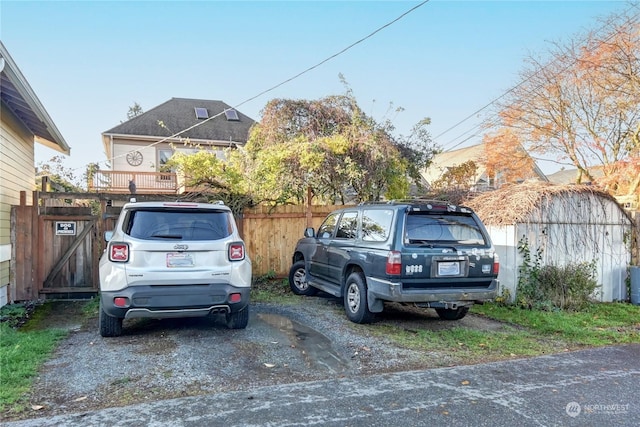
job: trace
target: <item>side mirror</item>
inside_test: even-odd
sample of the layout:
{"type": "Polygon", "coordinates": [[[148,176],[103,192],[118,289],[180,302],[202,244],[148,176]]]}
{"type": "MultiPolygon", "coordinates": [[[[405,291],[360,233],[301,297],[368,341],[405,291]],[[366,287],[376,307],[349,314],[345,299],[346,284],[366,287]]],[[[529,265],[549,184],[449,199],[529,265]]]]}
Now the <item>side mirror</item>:
{"type": "Polygon", "coordinates": [[[311,238],[315,237],[315,232],[314,228],[310,227],[309,227],[305,229],[304,233],[304,237],[311,238]]]}
{"type": "Polygon", "coordinates": [[[109,242],[112,238],[114,233],[113,231],[106,231],[104,234],[104,238],[105,242],[109,242]]]}

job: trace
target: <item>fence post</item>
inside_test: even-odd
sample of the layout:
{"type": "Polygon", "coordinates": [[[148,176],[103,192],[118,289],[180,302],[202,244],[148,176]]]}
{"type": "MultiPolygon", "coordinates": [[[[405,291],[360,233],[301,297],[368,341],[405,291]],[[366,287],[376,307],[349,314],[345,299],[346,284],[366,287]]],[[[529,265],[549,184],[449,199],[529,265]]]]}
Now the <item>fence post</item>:
{"type": "Polygon", "coordinates": [[[312,202],[311,204],[312,192],[311,186],[307,186],[307,202],[305,206],[306,227],[312,227],[312,218],[313,216],[311,208],[312,202]]]}
{"type": "Polygon", "coordinates": [[[640,266],[640,211],[632,211],[633,225],[632,236],[631,255],[631,265],[636,266],[640,266]]]}

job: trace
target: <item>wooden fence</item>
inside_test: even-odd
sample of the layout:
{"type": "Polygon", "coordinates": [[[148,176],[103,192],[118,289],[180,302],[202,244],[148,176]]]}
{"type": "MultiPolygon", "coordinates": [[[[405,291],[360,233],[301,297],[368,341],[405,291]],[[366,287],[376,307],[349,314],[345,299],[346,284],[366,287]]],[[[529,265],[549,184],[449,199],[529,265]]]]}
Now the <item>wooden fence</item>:
{"type": "Polygon", "coordinates": [[[314,206],[288,205],[275,207],[261,206],[251,209],[245,209],[241,218],[238,219],[238,224],[249,255],[252,259],[254,277],[269,274],[274,274],[279,277],[286,277],[288,274],[294,249],[298,240],[303,237],[305,227],[312,227],[317,229],[327,214],[336,209],[345,206],[314,206]]]}
{"type": "MultiPolygon", "coordinates": [[[[21,192],[20,205],[12,207],[11,220],[12,257],[10,266],[11,274],[9,297],[11,301],[30,300],[49,296],[56,297],[74,297],[83,293],[97,293],[99,288],[98,277],[98,262],[105,245],[103,232],[112,228],[121,208],[108,206],[110,201],[117,200],[122,204],[129,196],[109,193],[73,193],[33,192],[33,206],[26,205],[26,192],[21,192]],[[92,214],[90,207],[78,206],[78,201],[93,199],[99,202],[101,212],[92,214]],[[73,233],[64,233],[59,228],[68,223],[73,225],[73,233]],[[70,204],[62,203],[63,199],[76,202],[70,204]]],[[[274,274],[278,277],[287,277],[296,241],[301,238],[306,227],[318,227],[327,214],[341,206],[281,206],[275,207],[261,206],[246,210],[237,220],[241,235],[247,246],[247,251],[253,263],[253,276],[257,277],[268,274],[274,274]]],[[[135,195],[138,200],[164,200],[160,195],[135,195]]]]}
{"type": "Polygon", "coordinates": [[[98,260],[102,250],[102,239],[99,238],[102,222],[91,213],[91,208],[85,207],[27,206],[25,192],[21,192],[20,205],[12,207],[11,216],[12,255],[10,264],[11,278],[9,290],[11,300],[30,300],[39,298],[46,294],[58,295],[67,294],[95,293],[98,289],[98,260]]]}
{"type": "MultiPolygon", "coordinates": [[[[34,206],[26,206],[26,194],[21,194],[21,205],[12,207],[11,219],[12,241],[10,300],[22,300],[39,298],[47,294],[75,294],[79,292],[96,292],[98,288],[97,263],[104,247],[103,232],[112,228],[121,208],[109,206],[111,201],[126,202],[129,196],[109,193],[71,193],[33,192],[34,206]],[[100,203],[100,215],[91,215],[86,207],[53,208],[52,205],[60,205],[60,199],[82,200],[93,199],[100,203]],[[56,222],[72,222],[76,224],[75,236],[56,235],[56,222]]],[[[247,251],[252,260],[254,278],[269,274],[279,277],[287,277],[296,242],[301,238],[306,227],[318,228],[328,213],[345,205],[312,206],[288,205],[275,207],[261,206],[245,210],[237,220],[241,235],[247,246],[247,251]]],[[[635,230],[631,237],[632,265],[640,265],[640,213],[634,214],[635,230]]],[[[174,200],[171,195],[136,195],[137,200],[174,200]]]]}

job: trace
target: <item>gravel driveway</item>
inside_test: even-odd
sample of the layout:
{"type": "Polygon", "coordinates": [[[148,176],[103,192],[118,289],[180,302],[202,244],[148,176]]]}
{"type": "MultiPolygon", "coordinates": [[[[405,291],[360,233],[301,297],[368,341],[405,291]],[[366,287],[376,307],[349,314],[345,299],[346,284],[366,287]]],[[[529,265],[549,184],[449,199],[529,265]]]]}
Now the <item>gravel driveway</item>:
{"type": "Polygon", "coordinates": [[[35,410],[21,417],[40,417],[170,398],[246,389],[253,387],[368,374],[444,366],[455,363],[443,351],[421,352],[401,348],[373,333],[379,324],[390,324],[410,330],[417,322],[435,329],[459,326],[483,329],[502,329],[502,324],[471,315],[457,322],[442,322],[432,310],[413,310],[399,306],[387,308],[378,322],[371,325],[357,325],[348,321],[338,300],[325,297],[301,298],[301,303],[294,305],[252,303],[249,326],[244,330],[228,330],[222,319],[176,319],[156,320],[140,319],[126,321],[123,336],[115,338],[102,338],[98,333],[96,319],[82,321],[80,315],[74,316],[68,306],[62,313],[52,313],[50,325],[54,326],[57,318],[72,331],[44,366],[34,383],[30,400],[35,410]]]}

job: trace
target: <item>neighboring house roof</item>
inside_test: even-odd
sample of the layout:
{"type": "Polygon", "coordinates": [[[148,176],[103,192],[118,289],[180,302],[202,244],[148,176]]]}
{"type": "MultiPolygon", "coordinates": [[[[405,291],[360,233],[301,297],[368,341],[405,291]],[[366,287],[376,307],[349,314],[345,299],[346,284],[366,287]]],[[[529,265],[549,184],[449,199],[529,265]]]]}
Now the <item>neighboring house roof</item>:
{"type": "MultiPolygon", "coordinates": [[[[486,159],[485,148],[485,143],[475,145],[441,153],[436,155],[427,169],[422,172],[423,179],[431,184],[439,179],[449,168],[461,165],[469,161],[474,161],[477,167],[476,174],[476,182],[488,185],[488,182],[484,182],[486,178],[486,168],[484,164],[486,159]]],[[[534,173],[536,177],[544,181],[548,180],[534,161],[534,173]]]]}
{"type": "Polygon", "coordinates": [[[64,139],[51,118],[10,55],[0,40],[0,97],[2,102],[24,125],[34,136],[34,141],[50,148],[68,155],[70,154],[70,148],[64,139]]]}
{"type": "Polygon", "coordinates": [[[103,141],[108,149],[108,141],[111,136],[150,137],[162,139],[177,135],[169,141],[175,141],[175,138],[188,138],[193,141],[223,142],[239,144],[245,144],[248,138],[250,128],[256,121],[236,110],[238,120],[228,120],[224,111],[234,109],[223,101],[179,98],[173,98],[168,101],[123,123],[103,133],[103,141]],[[196,108],[204,109],[205,118],[196,118],[196,108]]]}
{"type": "MultiPolygon", "coordinates": [[[[578,169],[564,169],[559,171],[552,174],[547,175],[549,182],[556,184],[575,184],[578,174],[578,169]]],[[[603,176],[603,172],[602,167],[596,167],[588,169],[594,178],[600,178],[603,176]]]]}
{"type": "Polygon", "coordinates": [[[470,160],[475,161],[477,168],[477,176],[480,177],[485,173],[485,169],[481,161],[485,157],[483,144],[479,144],[473,146],[445,152],[436,155],[429,166],[422,174],[423,178],[430,184],[438,180],[449,168],[461,165],[470,160]]]}

